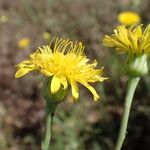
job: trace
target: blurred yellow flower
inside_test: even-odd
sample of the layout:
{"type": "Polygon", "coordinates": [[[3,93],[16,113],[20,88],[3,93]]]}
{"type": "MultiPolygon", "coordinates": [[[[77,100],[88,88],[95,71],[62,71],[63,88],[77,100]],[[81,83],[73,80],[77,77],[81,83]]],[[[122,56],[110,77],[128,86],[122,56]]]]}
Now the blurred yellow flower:
{"type": "Polygon", "coordinates": [[[121,12],[118,16],[118,20],[121,24],[128,25],[132,25],[140,22],[141,21],[141,17],[136,13],[131,11],[124,11],[126,12],[121,12]]]}
{"type": "Polygon", "coordinates": [[[95,61],[91,63],[89,63],[89,59],[83,54],[84,48],[84,47],[81,42],[77,43],[78,42],[73,42],[69,40],[59,39],[57,38],[54,43],[54,45],[52,41],[50,45],[51,46],[45,46],[41,47],[32,54],[30,55],[28,60],[23,61],[17,65],[18,70],[15,75],[16,79],[24,75],[33,70],[37,70],[47,77],[51,80],[51,83],[50,92],[55,95],[62,86],[64,90],[68,90],[68,84],[70,84],[73,97],[77,100],[79,96],[79,92],[77,83],[81,84],[91,91],[94,97],[94,100],[98,100],[99,96],[95,90],[90,84],[91,83],[100,81],[101,82],[107,78],[101,77],[103,69],[103,68],[99,69],[95,69],[97,62],[95,61]]]}
{"type": "Polygon", "coordinates": [[[108,47],[115,47],[117,51],[123,53],[127,53],[132,56],[137,55],[146,54],[150,54],[150,25],[147,26],[143,32],[142,29],[142,25],[135,26],[129,27],[129,28],[123,25],[119,25],[114,31],[114,34],[110,35],[112,36],[105,35],[104,39],[103,40],[103,44],[108,47]]]}
{"type": "Polygon", "coordinates": [[[0,21],[3,23],[8,22],[8,17],[4,15],[3,15],[1,16],[0,17],[0,21]]]}
{"type": "Polygon", "coordinates": [[[18,47],[22,49],[24,49],[30,45],[30,39],[28,38],[23,38],[19,40],[18,43],[18,47]]]}
{"type": "Polygon", "coordinates": [[[49,32],[45,32],[44,31],[43,36],[44,39],[49,41],[51,38],[51,34],[49,32]]]}

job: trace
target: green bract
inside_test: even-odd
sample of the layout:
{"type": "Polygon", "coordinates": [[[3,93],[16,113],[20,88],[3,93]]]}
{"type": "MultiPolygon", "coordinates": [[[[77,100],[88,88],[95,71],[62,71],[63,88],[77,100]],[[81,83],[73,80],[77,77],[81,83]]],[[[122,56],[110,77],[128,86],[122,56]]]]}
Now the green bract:
{"type": "Polygon", "coordinates": [[[68,93],[68,89],[66,89],[64,90],[63,86],[62,88],[61,86],[57,93],[53,94],[52,93],[51,91],[50,93],[51,83],[51,79],[49,78],[45,80],[47,81],[45,82],[43,87],[42,92],[43,97],[53,105],[57,104],[63,101],[68,93]]]}
{"type": "Polygon", "coordinates": [[[134,58],[129,60],[129,62],[127,64],[127,70],[128,74],[129,74],[136,77],[140,77],[144,75],[148,74],[148,55],[144,54],[145,55],[137,56],[134,58]]]}

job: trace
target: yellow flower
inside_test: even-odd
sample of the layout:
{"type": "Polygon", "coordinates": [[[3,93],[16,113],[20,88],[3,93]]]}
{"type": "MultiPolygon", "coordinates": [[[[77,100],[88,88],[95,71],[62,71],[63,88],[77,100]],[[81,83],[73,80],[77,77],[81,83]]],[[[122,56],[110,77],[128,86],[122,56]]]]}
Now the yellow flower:
{"type": "Polygon", "coordinates": [[[127,69],[128,73],[134,76],[140,76],[144,75],[148,73],[148,57],[150,54],[150,25],[147,26],[143,32],[142,29],[142,25],[137,26],[133,26],[129,28],[123,25],[120,25],[122,26],[118,26],[114,31],[114,34],[110,35],[112,36],[105,35],[104,39],[103,40],[103,44],[108,47],[112,47],[116,48],[116,51],[120,53],[126,53],[128,54],[128,58],[127,69]]]}
{"type": "Polygon", "coordinates": [[[104,39],[103,40],[103,44],[108,47],[115,47],[118,52],[123,53],[127,53],[131,56],[145,54],[150,54],[150,25],[147,26],[143,32],[142,29],[142,25],[137,26],[133,26],[129,28],[123,25],[120,25],[122,26],[118,26],[114,31],[114,34],[110,35],[112,36],[105,35],[104,39]]]}
{"type": "Polygon", "coordinates": [[[0,17],[0,21],[3,23],[8,22],[8,17],[4,15],[3,15],[1,16],[0,17]]]}
{"type": "Polygon", "coordinates": [[[141,17],[136,13],[131,11],[124,11],[126,12],[121,12],[118,16],[118,20],[121,24],[128,25],[132,25],[140,22],[141,21],[141,17]]]}
{"type": "Polygon", "coordinates": [[[44,39],[49,41],[51,37],[51,34],[49,32],[45,32],[44,31],[43,36],[44,39]]]}
{"type": "Polygon", "coordinates": [[[18,43],[18,47],[22,49],[24,49],[30,45],[30,39],[28,38],[23,38],[19,40],[18,43]]]}
{"type": "Polygon", "coordinates": [[[79,43],[68,40],[59,39],[57,38],[52,47],[52,41],[50,45],[51,46],[45,46],[41,47],[32,54],[30,55],[28,60],[23,61],[17,65],[18,70],[15,75],[16,79],[24,75],[33,70],[37,70],[50,79],[51,79],[51,83],[50,92],[55,95],[62,86],[64,90],[68,89],[68,85],[70,84],[73,97],[78,100],[79,92],[77,83],[81,84],[91,91],[94,97],[94,100],[98,100],[99,96],[95,90],[90,84],[91,83],[100,81],[102,82],[105,78],[101,77],[102,73],[102,69],[95,69],[97,63],[95,60],[93,63],[89,63],[89,59],[83,54],[84,48],[84,47],[80,41],[79,43]]]}

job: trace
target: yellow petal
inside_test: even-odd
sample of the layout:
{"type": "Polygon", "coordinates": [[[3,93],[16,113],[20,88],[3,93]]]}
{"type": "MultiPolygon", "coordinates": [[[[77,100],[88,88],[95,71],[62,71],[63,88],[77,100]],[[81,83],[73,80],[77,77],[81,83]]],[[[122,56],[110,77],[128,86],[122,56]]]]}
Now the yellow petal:
{"type": "Polygon", "coordinates": [[[92,86],[87,83],[82,83],[84,86],[90,90],[94,97],[94,99],[96,102],[99,98],[99,96],[96,91],[92,86]]]}
{"type": "Polygon", "coordinates": [[[32,67],[34,67],[34,63],[33,65],[30,60],[27,60],[23,61],[17,65],[15,66],[18,68],[22,68],[27,66],[32,67]]]}
{"type": "Polygon", "coordinates": [[[51,93],[53,94],[57,93],[60,88],[61,84],[58,77],[54,76],[52,79],[51,84],[51,93]]]}
{"type": "Polygon", "coordinates": [[[64,89],[67,89],[68,85],[67,79],[64,77],[60,77],[60,82],[63,86],[64,89]]]}
{"type": "Polygon", "coordinates": [[[143,37],[150,33],[150,23],[146,28],[143,34],[143,37]]]}
{"type": "Polygon", "coordinates": [[[141,37],[142,35],[142,27],[140,27],[143,25],[138,26],[134,32],[134,33],[136,37],[141,37]]]}
{"type": "Polygon", "coordinates": [[[23,76],[29,72],[35,69],[36,68],[21,68],[16,72],[15,77],[15,78],[19,78],[19,77],[23,76]]]}
{"type": "Polygon", "coordinates": [[[72,94],[75,99],[78,99],[79,95],[78,88],[76,82],[72,81],[71,82],[71,88],[72,94]]]}

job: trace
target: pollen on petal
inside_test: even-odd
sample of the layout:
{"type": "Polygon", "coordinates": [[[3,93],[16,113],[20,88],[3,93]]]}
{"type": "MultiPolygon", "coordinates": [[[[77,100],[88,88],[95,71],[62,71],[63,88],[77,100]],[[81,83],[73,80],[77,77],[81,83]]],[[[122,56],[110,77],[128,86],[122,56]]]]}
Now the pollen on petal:
{"type": "Polygon", "coordinates": [[[60,88],[61,84],[58,77],[54,76],[52,79],[51,84],[51,93],[53,94],[57,93],[60,88]]]}

